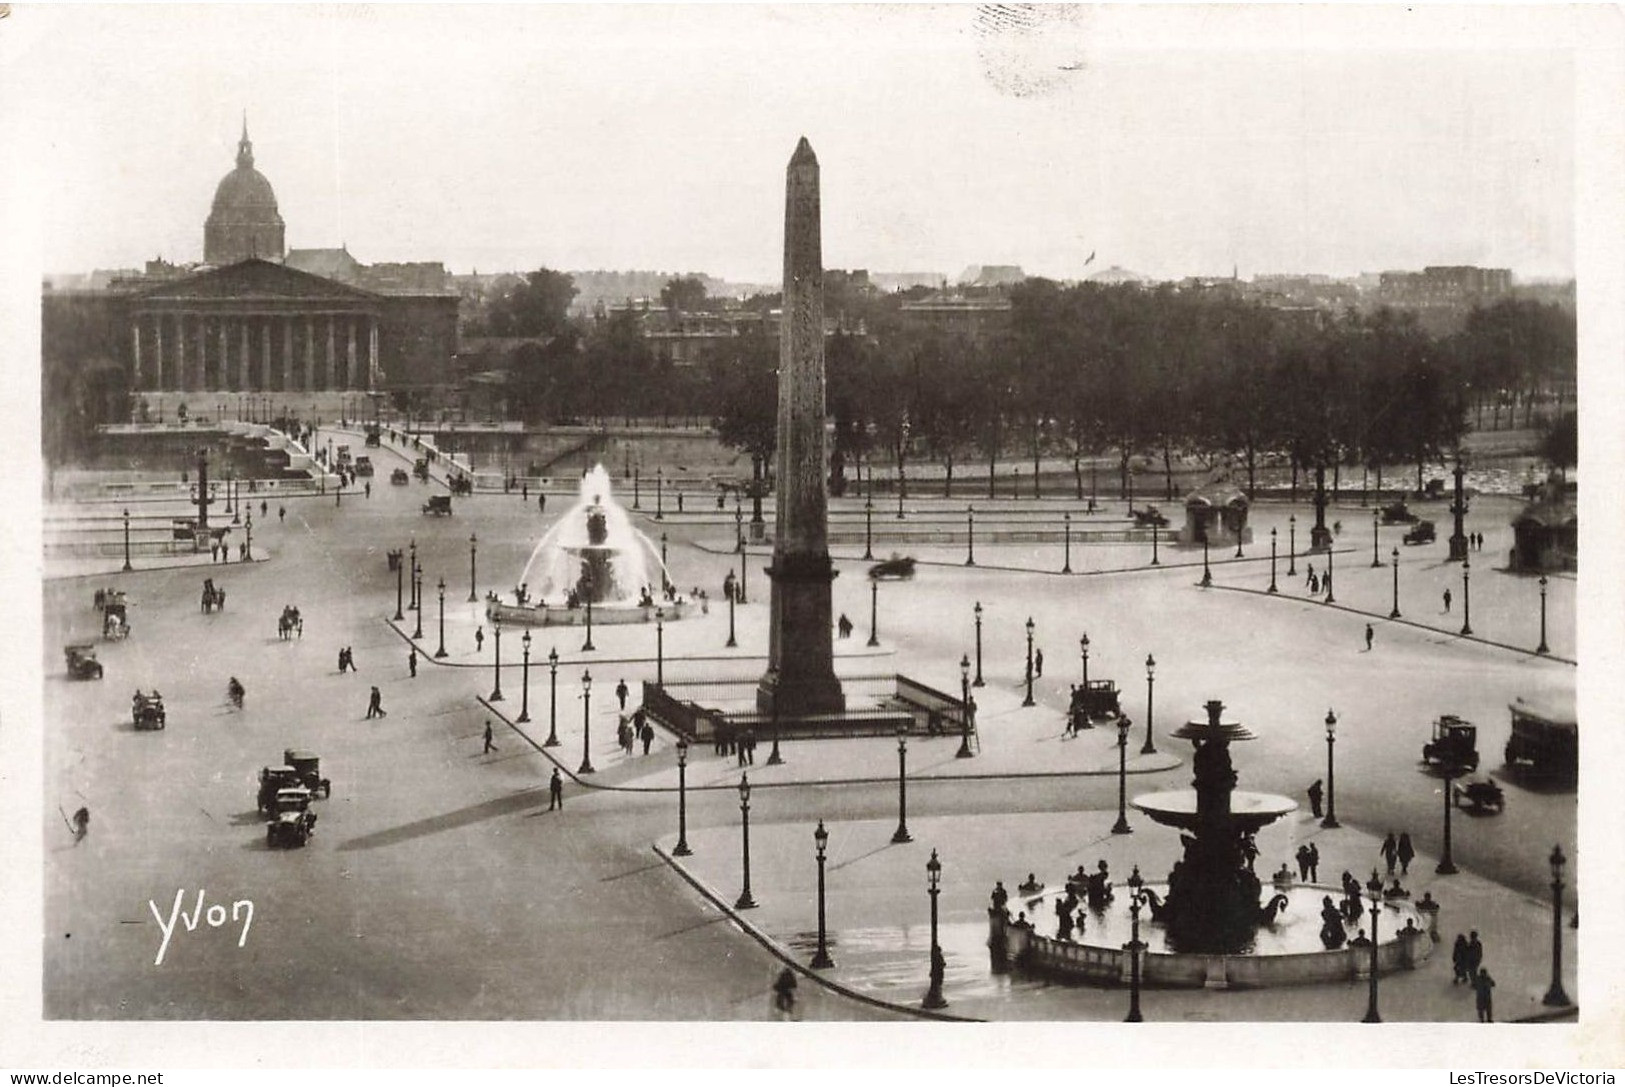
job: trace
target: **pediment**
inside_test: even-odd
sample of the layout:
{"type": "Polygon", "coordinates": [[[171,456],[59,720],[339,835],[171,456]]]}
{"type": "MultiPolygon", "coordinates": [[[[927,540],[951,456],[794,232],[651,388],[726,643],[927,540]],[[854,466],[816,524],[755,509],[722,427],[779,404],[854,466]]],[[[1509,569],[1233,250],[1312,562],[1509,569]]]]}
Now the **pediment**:
{"type": "Polygon", "coordinates": [[[332,280],[261,259],[250,259],[239,263],[206,271],[178,280],[156,286],[139,294],[141,300],[149,302],[184,302],[288,300],[362,303],[377,303],[381,296],[332,280]]]}

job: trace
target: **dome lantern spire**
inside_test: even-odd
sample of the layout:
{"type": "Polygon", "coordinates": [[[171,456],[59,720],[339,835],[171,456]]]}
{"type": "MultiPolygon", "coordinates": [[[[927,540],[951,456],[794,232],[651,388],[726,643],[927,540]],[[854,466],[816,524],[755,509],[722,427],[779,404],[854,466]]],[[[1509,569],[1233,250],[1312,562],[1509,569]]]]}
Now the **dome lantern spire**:
{"type": "Polygon", "coordinates": [[[254,163],[251,143],[248,132],[246,118],[246,109],[243,109],[242,131],[239,143],[236,162],[239,168],[252,168],[254,163]]]}

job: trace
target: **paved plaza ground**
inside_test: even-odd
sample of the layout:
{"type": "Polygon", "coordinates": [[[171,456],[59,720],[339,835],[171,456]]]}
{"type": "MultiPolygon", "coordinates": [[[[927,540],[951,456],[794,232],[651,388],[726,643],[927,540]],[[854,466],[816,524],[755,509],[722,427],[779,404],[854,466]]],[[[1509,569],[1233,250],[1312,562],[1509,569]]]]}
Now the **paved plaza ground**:
{"type": "MultiPolygon", "coordinates": [[[[478,534],[476,595],[510,589],[540,537],[573,503],[552,493],[545,516],[517,494],[456,499],[451,519],[419,512],[430,486],[386,483],[398,456],[385,445],[372,493],[289,499],[286,522],[256,517],[253,564],[49,572],[45,587],[45,1016],[64,1019],[766,1019],[777,950],[746,937],[654,849],[675,839],[677,768],[669,736],[629,757],[615,745],[617,680],[637,691],[656,672],[654,627],[597,625],[589,653],[580,627],[533,629],[527,697],[517,629],[503,632],[499,702],[495,632],[470,597],[470,532],[478,534]],[[255,775],[290,746],[316,750],[333,785],[309,849],[269,852],[254,804],[255,775]],[[94,589],[127,589],[134,635],[100,647],[107,680],[72,684],[62,676],[60,645],[95,632],[94,589]],[[411,539],[425,570],[418,676],[407,673],[416,613],[394,621],[397,582],[384,557],[411,539]],[[201,889],[208,904],[253,901],[253,925],[179,927],[155,962],[177,890],[189,914],[201,889]],[[168,729],[136,733],[128,720],[131,691],[156,687],[166,698],[168,729]],[[205,575],[229,590],[226,610],[202,615],[197,595],[205,575]],[[591,670],[591,775],[583,775],[583,672],[591,670]],[[303,638],[279,641],[275,621],[285,603],[302,609],[303,638]],[[56,813],[90,808],[92,832],[77,846],[56,813]],[[548,812],[546,779],[556,765],[566,776],[564,812],[548,812]],[[365,719],[369,687],[377,684],[388,717],[365,719]],[[241,712],[224,699],[231,675],[248,689],[241,712]],[[357,673],[338,673],[338,650],[353,646],[357,673]],[[546,661],[552,648],[561,658],[554,689],[546,661]],[[498,750],[481,752],[488,719],[498,750]]],[[[1106,835],[1117,801],[1115,729],[1061,736],[1069,686],[1081,679],[1080,636],[1090,635],[1089,677],[1116,679],[1134,726],[1127,759],[1129,794],[1187,787],[1189,745],[1168,735],[1214,697],[1259,737],[1233,749],[1242,788],[1303,798],[1306,785],[1326,775],[1325,713],[1337,713],[1335,832],[1296,812],[1262,838],[1271,870],[1312,834],[1332,870],[1368,875],[1384,832],[1409,830],[1420,852],[1410,886],[1443,902],[1441,930],[1484,933],[1503,1019],[1537,1011],[1550,971],[1547,853],[1559,841],[1578,867],[1576,795],[1505,778],[1506,812],[1453,818],[1454,878],[1431,874],[1442,843],[1443,783],[1417,765],[1431,719],[1452,712],[1478,723],[1482,771],[1498,776],[1513,697],[1572,697],[1576,681],[1575,580],[1549,579],[1546,656],[1538,656],[1538,586],[1501,570],[1514,501],[1477,499],[1468,527],[1487,536],[1471,570],[1472,639],[1460,636],[1461,572],[1437,545],[1400,547],[1401,527],[1380,529],[1379,557],[1398,545],[1402,622],[1389,621],[1393,570],[1372,567],[1370,510],[1336,506],[1335,605],[1306,594],[1306,555],[1287,578],[1287,514],[1305,543],[1311,507],[1261,503],[1244,559],[1212,553],[1213,587],[1199,588],[1202,553],[1160,540],[1158,567],[1140,543],[1089,543],[1090,529],[1126,526],[1120,502],[1089,518],[1061,499],[978,506],[977,566],[967,567],[961,539],[906,546],[921,561],[916,579],[878,587],[878,647],[872,647],[858,498],[837,500],[835,608],[857,626],[835,649],[843,677],[899,672],[957,694],[961,655],[976,657],[973,603],[983,604],[978,757],[957,760],[958,736],[912,738],[908,750],[910,846],[886,846],[898,802],[895,740],[784,741],[784,765],[768,767],[765,735],[750,772],[758,927],[770,945],[806,959],[813,824],[832,828],[831,914],[840,982],[883,1001],[874,1005],[802,982],[803,1014],[810,1018],[897,1017],[923,990],[924,857],[941,849],[951,1011],[984,1019],[1121,1019],[1124,994],[991,979],[981,918],[993,879],[1047,878],[1100,856],[1162,876],[1178,837],[1140,817],[1133,836],[1106,835]],[[1076,510],[1071,575],[1061,575],[1062,543],[1000,542],[1000,510],[1076,510]],[[1030,615],[1046,664],[1024,708],[1025,627],[1030,615]],[[1269,528],[1278,528],[1277,594],[1270,595],[1269,528]],[[1146,654],[1156,656],[1154,703],[1147,711],[1146,654]],[[1139,753],[1149,724],[1157,753],[1139,753]]],[[[732,511],[693,510],[654,521],[646,502],[635,520],[655,540],[666,533],[674,582],[708,589],[710,610],[665,625],[663,667],[667,681],[751,679],[765,668],[768,548],[748,553],[750,601],[734,614],[739,646],[729,650],[722,577],[737,566],[732,511]]],[[[703,747],[688,765],[689,875],[727,900],[738,891],[738,765],[703,747]]],[[[1365,1008],[1362,986],[1268,993],[1156,993],[1145,1000],[1148,1019],[1352,1020],[1365,1008]]],[[[1450,984],[1447,946],[1419,971],[1384,981],[1385,1015],[1398,1021],[1470,1021],[1472,999],[1450,984]]],[[[963,511],[962,503],[918,498],[912,517],[963,511]]],[[[1571,996],[1579,932],[1566,930],[1571,996]]],[[[893,549],[877,517],[875,552],[893,549]]]]}

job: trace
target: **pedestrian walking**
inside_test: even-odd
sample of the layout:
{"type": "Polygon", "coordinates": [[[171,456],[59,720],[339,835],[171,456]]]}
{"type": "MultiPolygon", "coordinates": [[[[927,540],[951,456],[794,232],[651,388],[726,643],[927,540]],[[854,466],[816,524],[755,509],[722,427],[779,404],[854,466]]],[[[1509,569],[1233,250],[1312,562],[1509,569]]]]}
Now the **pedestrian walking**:
{"type": "Polygon", "coordinates": [[[1322,815],[1322,810],[1324,790],[1321,778],[1316,780],[1307,788],[1307,795],[1310,803],[1312,816],[1319,819],[1322,815]]]}
{"type": "Polygon", "coordinates": [[[1392,876],[1395,870],[1398,851],[1396,837],[1391,830],[1386,836],[1380,847],[1380,851],[1386,863],[1387,874],[1392,876]]]}
{"type": "Polygon", "coordinates": [[[756,738],[753,729],[747,728],[745,732],[742,745],[746,755],[747,763],[754,766],[754,754],[756,747],[756,738]]]}
{"type": "Polygon", "coordinates": [[[1476,930],[1470,930],[1466,953],[1466,965],[1469,978],[1475,977],[1483,961],[1484,949],[1476,930]]]}
{"type": "Polygon", "coordinates": [[[1458,933],[1452,946],[1453,985],[1472,981],[1467,971],[1468,945],[1465,935],[1458,933]]]}
{"type": "Polygon", "coordinates": [[[1318,583],[1313,563],[1308,563],[1306,583],[1313,592],[1318,583]]]}
{"type": "Polygon", "coordinates": [[[1482,1023],[1493,1023],[1492,1004],[1492,991],[1496,983],[1487,970],[1480,967],[1474,976],[1472,983],[1476,998],[1477,1020],[1482,1023]]]}
{"type": "Polygon", "coordinates": [[[81,806],[74,814],[71,821],[75,846],[87,836],[90,817],[87,806],[81,806]]]}
{"type": "Polygon", "coordinates": [[[338,669],[341,675],[346,671],[347,661],[347,649],[341,647],[338,652],[338,669]]]}
{"type": "MultiPolygon", "coordinates": [[[[650,753],[650,749],[655,736],[655,729],[645,720],[641,725],[639,733],[645,757],[650,753]]],[[[643,717],[643,712],[640,708],[636,717],[643,717]]]]}
{"type": "Polygon", "coordinates": [[[1318,576],[1312,572],[1309,574],[1309,590],[1312,595],[1318,595],[1320,589],[1318,576]]]}
{"type": "Polygon", "coordinates": [[[620,711],[624,712],[629,693],[629,689],[623,677],[615,689],[615,693],[618,700],[620,711]]]}
{"type": "Polygon", "coordinates": [[[1448,587],[1444,589],[1442,596],[1443,598],[1444,611],[1447,615],[1451,611],[1452,597],[1451,591],[1448,587]]]}
{"type": "Polygon", "coordinates": [[[522,484],[522,502],[528,503],[528,482],[522,484]]]}
{"type": "Polygon", "coordinates": [[[1037,649],[1034,654],[1034,672],[1035,678],[1041,678],[1043,673],[1043,661],[1044,659],[1042,649],[1037,649]]]}
{"type": "Polygon", "coordinates": [[[549,812],[556,809],[562,810],[563,804],[563,792],[562,777],[559,769],[555,767],[552,773],[549,784],[550,798],[549,812]]]}
{"type": "Polygon", "coordinates": [[[1408,875],[1408,866],[1416,855],[1412,841],[1408,832],[1401,832],[1397,843],[1396,852],[1401,868],[1401,875],[1408,875]]]}
{"type": "Polygon", "coordinates": [[[368,709],[366,715],[368,719],[387,716],[387,712],[381,707],[381,692],[377,686],[371,686],[368,709]]]}
{"type": "Polygon", "coordinates": [[[539,491],[538,500],[539,513],[545,513],[546,499],[545,493],[540,493],[539,491]]]}
{"type": "Polygon", "coordinates": [[[262,516],[262,520],[268,515],[268,503],[263,499],[260,505],[262,516]]]}
{"type": "Polygon", "coordinates": [[[736,766],[743,767],[747,765],[747,747],[746,734],[742,734],[736,737],[736,742],[731,745],[735,748],[736,758],[736,766]]]}
{"type": "Polygon", "coordinates": [[[410,647],[409,654],[409,672],[411,677],[415,678],[417,674],[417,653],[415,647],[410,647]]]}
{"type": "Polygon", "coordinates": [[[1329,569],[1323,576],[1322,581],[1322,589],[1329,597],[1332,592],[1332,573],[1329,569]]]}
{"type": "Polygon", "coordinates": [[[486,718],[484,729],[483,739],[484,745],[482,753],[487,754],[497,750],[496,746],[493,742],[493,728],[491,720],[486,718]]]}
{"type": "Polygon", "coordinates": [[[853,625],[849,618],[843,613],[839,616],[838,623],[838,628],[839,638],[844,639],[849,639],[853,630],[853,625]]]}
{"type": "Polygon", "coordinates": [[[371,490],[371,484],[370,480],[364,486],[365,497],[370,500],[371,490]]]}
{"type": "Polygon", "coordinates": [[[1318,847],[1315,843],[1311,842],[1308,847],[1309,851],[1309,880],[1312,882],[1318,882],[1318,865],[1320,858],[1318,847]]]}
{"type": "Polygon", "coordinates": [[[477,652],[482,652],[485,638],[483,631],[483,626],[478,626],[476,630],[475,637],[477,652]]]}
{"type": "Polygon", "coordinates": [[[1365,626],[1365,648],[1368,653],[1371,650],[1374,637],[1374,630],[1371,624],[1368,622],[1365,626]]]}
{"type": "Polygon", "coordinates": [[[783,1018],[793,1018],[795,1009],[795,994],[797,983],[794,973],[787,966],[779,974],[773,985],[774,999],[774,1006],[783,1018]]]}
{"type": "Polygon", "coordinates": [[[683,494],[680,490],[677,495],[677,509],[679,513],[684,512],[684,498],[683,494]]]}
{"type": "Polygon", "coordinates": [[[279,524],[285,521],[286,510],[284,505],[279,505],[279,524]]]}
{"type": "Polygon", "coordinates": [[[1307,844],[1299,846],[1295,856],[1298,869],[1300,882],[1309,882],[1309,853],[1307,844]]]}

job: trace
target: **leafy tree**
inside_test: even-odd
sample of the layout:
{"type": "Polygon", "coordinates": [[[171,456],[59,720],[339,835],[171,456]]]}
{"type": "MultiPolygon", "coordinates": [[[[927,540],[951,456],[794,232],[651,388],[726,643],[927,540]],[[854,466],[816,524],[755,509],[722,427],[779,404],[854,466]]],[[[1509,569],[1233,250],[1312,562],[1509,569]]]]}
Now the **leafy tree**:
{"type": "Polygon", "coordinates": [[[490,334],[499,337],[534,337],[558,335],[568,326],[568,307],[577,293],[571,275],[543,268],[528,274],[522,282],[509,285],[490,301],[487,324],[490,334]]]}
{"type": "Polygon", "coordinates": [[[661,289],[660,298],[662,304],[669,312],[697,312],[705,308],[707,297],[707,290],[702,280],[696,276],[679,276],[669,279],[661,289]]]}
{"type": "Polygon", "coordinates": [[[1571,411],[1565,413],[1548,426],[1543,435],[1540,448],[1542,458],[1555,468],[1564,473],[1578,463],[1578,435],[1577,414],[1571,411]]]}

